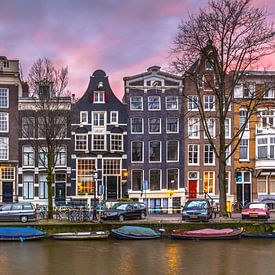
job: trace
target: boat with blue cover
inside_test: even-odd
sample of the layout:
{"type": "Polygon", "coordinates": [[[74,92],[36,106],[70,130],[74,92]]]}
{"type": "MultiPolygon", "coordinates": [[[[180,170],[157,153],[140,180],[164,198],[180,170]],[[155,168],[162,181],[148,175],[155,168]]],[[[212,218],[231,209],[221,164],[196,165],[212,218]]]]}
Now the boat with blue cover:
{"type": "Polygon", "coordinates": [[[271,232],[273,233],[244,233],[243,232],[242,237],[247,238],[259,238],[259,239],[263,238],[267,239],[271,239],[275,238],[275,232],[271,232]]]}
{"type": "Polygon", "coordinates": [[[112,229],[112,235],[120,239],[136,239],[140,240],[147,239],[155,239],[160,238],[161,234],[161,233],[153,229],[145,227],[137,226],[123,226],[117,229],[112,229]]]}
{"type": "Polygon", "coordinates": [[[34,228],[28,227],[0,227],[0,241],[16,241],[35,240],[43,238],[45,235],[45,233],[41,231],[34,228]]]}

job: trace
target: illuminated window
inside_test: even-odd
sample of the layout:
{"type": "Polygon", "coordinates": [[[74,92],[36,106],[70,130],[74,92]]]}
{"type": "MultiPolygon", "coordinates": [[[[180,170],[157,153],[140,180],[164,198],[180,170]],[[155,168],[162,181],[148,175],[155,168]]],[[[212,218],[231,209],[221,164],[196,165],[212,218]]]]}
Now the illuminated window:
{"type": "Polygon", "coordinates": [[[78,159],[77,162],[77,192],[79,195],[86,194],[93,194],[94,190],[95,182],[94,177],[95,179],[95,159],[78,159]]]}
{"type": "Polygon", "coordinates": [[[214,177],[215,173],[213,172],[212,172],[206,171],[208,172],[204,172],[203,185],[204,183],[204,193],[210,193],[210,194],[214,192],[214,177]]]}

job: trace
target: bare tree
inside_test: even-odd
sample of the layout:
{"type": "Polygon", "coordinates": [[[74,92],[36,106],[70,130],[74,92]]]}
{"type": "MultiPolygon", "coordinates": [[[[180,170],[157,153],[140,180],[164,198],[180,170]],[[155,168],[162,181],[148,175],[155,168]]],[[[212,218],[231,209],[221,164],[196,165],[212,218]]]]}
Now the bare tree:
{"type": "Polygon", "coordinates": [[[274,53],[274,34],[273,25],[267,22],[267,14],[266,10],[253,7],[250,0],[209,0],[207,8],[201,9],[197,15],[190,15],[187,21],[180,24],[178,34],[174,41],[172,51],[172,59],[171,63],[173,70],[179,73],[184,73],[185,77],[192,80],[198,97],[197,104],[200,119],[209,142],[213,147],[215,155],[218,160],[219,170],[218,175],[219,181],[220,215],[227,216],[226,205],[225,174],[226,161],[235,151],[239,144],[246,126],[248,122],[260,103],[263,96],[264,90],[256,92],[250,89],[249,85],[245,84],[246,70],[252,68],[259,62],[262,57],[274,53]],[[239,130],[234,133],[230,141],[226,141],[225,134],[225,124],[230,108],[234,102],[234,87],[242,81],[246,87],[248,94],[246,104],[247,111],[245,120],[239,130]],[[207,121],[208,115],[204,109],[202,95],[202,88],[205,84],[212,91],[215,97],[217,126],[217,142],[213,142],[213,138],[210,133],[207,121]],[[202,70],[202,63],[206,61],[213,72],[209,74],[202,70]],[[231,147],[231,151],[228,155],[226,152],[231,147]]]}
{"type": "Polygon", "coordinates": [[[28,97],[20,101],[21,107],[18,107],[22,113],[22,135],[32,147],[38,156],[37,160],[38,166],[42,167],[47,174],[48,209],[48,217],[53,219],[53,190],[52,185],[54,181],[53,177],[57,163],[61,162],[65,167],[67,162],[67,151],[70,120],[71,98],[70,100],[69,93],[66,89],[68,82],[68,71],[67,67],[57,70],[48,58],[39,59],[34,63],[29,72],[28,81],[30,88],[30,93],[28,97]]]}

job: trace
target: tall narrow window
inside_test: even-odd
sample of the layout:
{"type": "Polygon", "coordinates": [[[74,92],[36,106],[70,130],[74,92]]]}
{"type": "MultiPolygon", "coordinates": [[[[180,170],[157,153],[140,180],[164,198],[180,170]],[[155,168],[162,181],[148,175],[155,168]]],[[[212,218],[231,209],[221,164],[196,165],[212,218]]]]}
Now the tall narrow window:
{"type": "Polygon", "coordinates": [[[188,96],[188,110],[191,111],[197,111],[198,109],[198,96],[192,95],[190,96],[188,96]]]}
{"type": "Polygon", "coordinates": [[[205,111],[214,111],[215,109],[215,96],[213,95],[208,95],[204,96],[204,107],[205,111]]]}
{"type": "Polygon", "coordinates": [[[188,164],[192,164],[196,165],[199,164],[199,145],[195,144],[189,144],[188,147],[188,164]]]}
{"type": "Polygon", "coordinates": [[[160,186],[161,174],[161,170],[151,170],[149,171],[150,181],[150,190],[160,190],[160,186]]]}
{"type": "Polygon", "coordinates": [[[246,139],[243,138],[240,142],[239,149],[240,155],[240,159],[243,160],[248,160],[249,158],[248,153],[248,149],[249,141],[250,140],[246,139]]]}
{"type": "Polygon", "coordinates": [[[48,197],[47,179],[47,175],[46,174],[42,174],[40,175],[39,176],[39,198],[42,199],[47,199],[48,197]]]}
{"type": "Polygon", "coordinates": [[[34,197],[34,184],[33,175],[24,175],[23,178],[23,199],[33,199],[34,197]]]}
{"type": "Polygon", "coordinates": [[[35,133],[35,118],[33,117],[22,117],[22,137],[27,138],[33,138],[35,133]]]}
{"type": "Polygon", "coordinates": [[[167,170],[168,184],[168,189],[171,190],[177,190],[178,188],[178,182],[179,170],[177,169],[169,169],[167,170]]]}
{"type": "Polygon", "coordinates": [[[178,118],[167,118],[166,121],[166,129],[167,133],[178,133],[178,128],[179,122],[178,118]]]}
{"type": "Polygon", "coordinates": [[[134,133],[143,133],[143,118],[132,118],[131,121],[131,132],[134,133]]]}
{"type": "Polygon", "coordinates": [[[160,162],[161,160],[160,151],[161,153],[161,142],[159,141],[150,141],[149,146],[149,158],[150,162],[160,162]]]}
{"type": "Polygon", "coordinates": [[[93,126],[105,126],[105,112],[93,112],[93,126]]]}
{"type": "Polygon", "coordinates": [[[150,118],[149,121],[149,133],[160,133],[161,131],[160,118],[150,118]]]}
{"type": "Polygon", "coordinates": [[[131,147],[132,155],[132,162],[142,162],[143,160],[143,142],[139,141],[136,141],[132,142],[132,149],[131,147]]]}
{"type": "Polygon", "coordinates": [[[67,162],[67,155],[66,148],[64,147],[62,147],[58,149],[56,153],[56,166],[66,166],[67,162]]]}
{"type": "Polygon", "coordinates": [[[204,145],[204,163],[207,164],[214,164],[214,151],[212,146],[208,144],[204,145]]]}
{"type": "Polygon", "coordinates": [[[35,160],[35,156],[33,147],[29,146],[23,146],[23,165],[26,166],[34,166],[35,160]]]}
{"type": "Polygon", "coordinates": [[[239,115],[240,119],[239,117],[240,121],[240,128],[245,127],[245,129],[249,129],[248,115],[248,111],[243,109],[244,110],[240,110],[239,115]]]}
{"type": "Polygon", "coordinates": [[[188,137],[193,138],[198,138],[199,136],[199,118],[188,118],[188,137]]]}
{"type": "Polygon", "coordinates": [[[88,112],[86,111],[81,111],[80,114],[80,123],[85,124],[89,123],[88,122],[88,112]]]}
{"type": "Polygon", "coordinates": [[[204,177],[203,181],[204,185],[204,193],[214,193],[214,172],[206,171],[208,172],[204,172],[204,177]]]}
{"type": "Polygon", "coordinates": [[[9,106],[9,89],[7,88],[0,88],[0,108],[8,108],[9,106]]]}
{"type": "Polygon", "coordinates": [[[178,141],[167,141],[167,161],[178,161],[179,148],[178,147],[179,144],[178,141]]]}
{"type": "Polygon", "coordinates": [[[143,179],[143,170],[132,170],[132,190],[135,191],[141,191],[141,187],[143,179]]]}
{"type": "Polygon", "coordinates": [[[0,132],[8,132],[9,127],[8,122],[8,115],[9,115],[8,113],[0,112],[0,132]]]}
{"type": "Polygon", "coordinates": [[[7,160],[8,158],[8,153],[9,143],[9,139],[6,137],[0,137],[0,160],[7,160]]]}

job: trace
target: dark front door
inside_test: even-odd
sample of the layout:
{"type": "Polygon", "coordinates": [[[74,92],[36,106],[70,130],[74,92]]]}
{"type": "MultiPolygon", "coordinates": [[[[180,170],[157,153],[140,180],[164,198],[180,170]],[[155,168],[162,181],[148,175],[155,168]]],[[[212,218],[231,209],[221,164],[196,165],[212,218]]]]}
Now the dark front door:
{"type": "Polygon", "coordinates": [[[117,200],[117,177],[115,176],[108,176],[107,179],[107,200],[117,200]]]}
{"type": "Polygon", "coordinates": [[[189,180],[189,199],[197,198],[197,180],[189,180]]]}
{"type": "Polygon", "coordinates": [[[55,200],[57,205],[61,205],[63,204],[64,206],[65,202],[65,196],[66,198],[65,188],[65,183],[58,183],[54,184],[56,185],[55,191],[56,189],[55,196],[55,200]]]}
{"type": "Polygon", "coordinates": [[[237,201],[243,204],[244,205],[249,202],[251,202],[251,184],[237,184],[237,201]]]}
{"type": "Polygon", "coordinates": [[[8,203],[14,202],[13,201],[13,183],[11,182],[3,182],[2,188],[3,192],[2,190],[3,198],[3,202],[8,203]]]}

